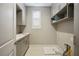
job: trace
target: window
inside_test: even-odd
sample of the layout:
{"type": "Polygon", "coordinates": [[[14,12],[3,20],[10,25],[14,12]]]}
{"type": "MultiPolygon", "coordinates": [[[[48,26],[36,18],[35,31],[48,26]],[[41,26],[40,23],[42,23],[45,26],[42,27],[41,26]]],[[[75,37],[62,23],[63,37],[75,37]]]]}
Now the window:
{"type": "Polygon", "coordinates": [[[35,29],[40,29],[41,27],[41,15],[40,10],[33,10],[32,15],[32,28],[35,29]]]}

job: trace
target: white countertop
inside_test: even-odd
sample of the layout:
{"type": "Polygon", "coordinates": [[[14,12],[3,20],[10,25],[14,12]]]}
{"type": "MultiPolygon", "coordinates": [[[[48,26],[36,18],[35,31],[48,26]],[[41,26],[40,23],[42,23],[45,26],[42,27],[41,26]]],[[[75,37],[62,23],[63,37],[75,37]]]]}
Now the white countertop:
{"type": "Polygon", "coordinates": [[[29,35],[29,33],[23,34],[24,33],[21,34],[17,34],[16,37],[16,41],[15,42],[19,41],[20,40],[24,37],[28,35],[29,35]]]}

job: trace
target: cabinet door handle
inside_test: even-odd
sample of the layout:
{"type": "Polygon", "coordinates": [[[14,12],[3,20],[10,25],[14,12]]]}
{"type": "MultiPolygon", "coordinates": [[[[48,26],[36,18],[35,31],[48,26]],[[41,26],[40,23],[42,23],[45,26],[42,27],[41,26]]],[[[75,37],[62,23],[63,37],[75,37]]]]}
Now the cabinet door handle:
{"type": "Polygon", "coordinates": [[[76,44],[76,36],[74,36],[74,42],[73,40],[75,46],[76,44]]]}

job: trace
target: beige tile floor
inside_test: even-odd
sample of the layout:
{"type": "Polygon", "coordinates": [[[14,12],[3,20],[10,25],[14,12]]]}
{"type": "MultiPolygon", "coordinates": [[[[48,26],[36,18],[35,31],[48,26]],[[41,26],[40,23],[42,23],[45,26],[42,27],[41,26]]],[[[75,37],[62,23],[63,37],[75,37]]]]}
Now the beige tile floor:
{"type": "MultiPolygon", "coordinates": [[[[43,46],[44,47],[54,47],[56,45],[30,45],[29,49],[28,50],[25,55],[26,56],[51,56],[53,55],[48,55],[44,54],[43,46]]],[[[57,56],[58,56],[58,55],[57,54],[57,56]]]]}

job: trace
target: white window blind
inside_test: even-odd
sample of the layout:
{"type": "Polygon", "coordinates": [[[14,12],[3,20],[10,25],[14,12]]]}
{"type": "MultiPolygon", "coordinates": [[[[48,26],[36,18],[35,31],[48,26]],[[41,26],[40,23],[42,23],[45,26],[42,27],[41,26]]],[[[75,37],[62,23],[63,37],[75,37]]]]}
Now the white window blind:
{"type": "Polygon", "coordinates": [[[35,29],[40,29],[41,27],[41,14],[40,10],[33,10],[32,15],[32,28],[35,29]]]}

